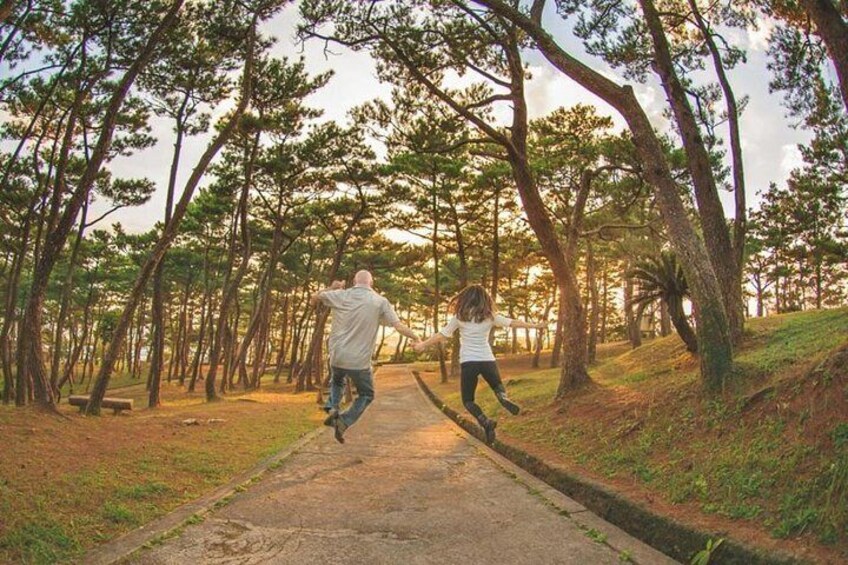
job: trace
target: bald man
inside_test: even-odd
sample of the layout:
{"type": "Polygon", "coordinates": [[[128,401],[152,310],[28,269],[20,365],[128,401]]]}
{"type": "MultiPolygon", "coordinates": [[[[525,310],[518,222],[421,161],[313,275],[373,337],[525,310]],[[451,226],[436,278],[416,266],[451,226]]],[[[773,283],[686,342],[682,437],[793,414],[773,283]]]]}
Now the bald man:
{"type": "Polygon", "coordinates": [[[373,290],[373,278],[370,272],[363,270],[356,273],[353,287],[346,289],[344,281],[334,281],[330,287],[316,292],[311,299],[313,306],[320,301],[332,310],[333,316],[328,345],[331,370],[331,385],[329,399],[325,408],[330,413],[324,424],[335,427],[335,439],[344,444],[344,432],[359,419],[374,398],[374,388],[371,362],[379,326],[390,326],[415,342],[419,341],[418,336],[402,322],[387,299],[373,290]],[[345,376],[351,377],[357,391],[357,398],[345,412],[339,414],[339,406],[343,393],[345,376]]]}

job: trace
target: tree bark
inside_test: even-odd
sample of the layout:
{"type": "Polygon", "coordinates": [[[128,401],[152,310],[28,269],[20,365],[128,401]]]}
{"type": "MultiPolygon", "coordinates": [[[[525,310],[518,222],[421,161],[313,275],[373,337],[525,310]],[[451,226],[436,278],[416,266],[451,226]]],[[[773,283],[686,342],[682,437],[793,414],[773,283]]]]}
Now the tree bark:
{"type": "Polygon", "coordinates": [[[596,263],[593,246],[590,240],[587,245],[586,265],[587,283],[589,294],[590,315],[589,316],[589,332],[587,348],[587,357],[590,364],[595,362],[597,357],[597,342],[598,328],[600,316],[599,307],[599,292],[596,271],[596,263]]]}
{"type": "MultiPolygon", "coordinates": [[[[245,176],[241,189],[237,212],[241,244],[241,259],[238,269],[233,273],[229,270],[225,279],[212,347],[210,351],[210,364],[205,384],[206,397],[207,401],[217,400],[217,395],[215,387],[223,340],[228,322],[230,307],[236,301],[241,281],[247,272],[252,251],[250,232],[247,213],[250,189],[252,185],[253,170],[258,153],[260,136],[260,130],[254,134],[252,143],[247,152],[245,166],[245,176]]],[[[231,375],[229,365],[225,363],[221,385],[223,389],[231,375]]],[[[232,350],[227,346],[225,354],[225,361],[231,358],[232,350]]],[[[231,337],[236,340],[236,326],[231,337]]],[[[232,346],[232,342],[228,342],[228,346],[232,346]]],[[[228,269],[233,268],[228,264],[228,269]]]]}
{"type": "Polygon", "coordinates": [[[79,227],[74,242],[60,301],[60,309],[56,320],[50,373],[50,383],[55,395],[59,394],[58,382],[64,331],[73,288],[73,279],[86,222],[88,205],[87,199],[82,206],[79,227]]]}
{"type": "Polygon", "coordinates": [[[669,315],[676,330],[679,336],[684,343],[687,349],[690,353],[697,354],[698,347],[697,338],[687,320],[681,301],[677,300],[673,300],[667,303],[668,307],[669,315]]]}
{"type": "MultiPolygon", "coordinates": [[[[434,333],[439,332],[439,308],[441,304],[440,265],[438,246],[439,242],[439,223],[438,196],[436,192],[436,181],[434,172],[431,187],[432,191],[431,198],[433,223],[431,240],[432,244],[431,249],[431,254],[434,264],[433,270],[434,278],[434,286],[432,314],[431,312],[434,333]]],[[[437,345],[437,356],[439,364],[440,374],[440,382],[444,383],[448,382],[448,371],[446,363],[444,346],[440,341],[437,345]]]]}
{"type": "MultiPolygon", "coordinates": [[[[148,407],[153,408],[158,407],[161,403],[160,386],[164,360],[164,316],[163,305],[164,301],[163,272],[165,261],[165,255],[156,267],[153,276],[152,313],[153,330],[152,353],[150,372],[150,386],[148,400],[148,407]]],[[[184,94],[183,100],[175,121],[176,135],[169,173],[169,179],[167,189],[164,222],[166,226],[171,220],[175,190],[184,133],[183,114],[188,101],[188,94],[184,94]]]]}
{"type": "Polygon", "coordinates": [[[744,174],[744,165],[739,120],[739,110],[736,98],[726,73],[724,63],[710,27],[704,19],[698,7],[696,0],[689,0],[689,4],[699,28],[712,57],[716,74],[726,102],[730,143],[735,206],[732,247],[736,264],[737,285],[741,290],[744,262],[746,234],[747,230],[747,211],[744,174]]]}
{"type": "Polygon", "coordinates": [[[632,348],[635,349],[642,345],[641,338],[641,330],[635,313],[633,304],[634,294],[634,286],[632,278],[627,275],[630,269],[630,265],[628,261],[625,265],[624,275],[624,302],[625,320],[628,337],[632,348]]]}
{"type": "Polygon", "coordinates": [[[816,26],[817,33],[825,44],[836,71],[844,104],[848,111],[848,23],[843,17],[833,0],[799,0],[801,4],[816,26]]]}

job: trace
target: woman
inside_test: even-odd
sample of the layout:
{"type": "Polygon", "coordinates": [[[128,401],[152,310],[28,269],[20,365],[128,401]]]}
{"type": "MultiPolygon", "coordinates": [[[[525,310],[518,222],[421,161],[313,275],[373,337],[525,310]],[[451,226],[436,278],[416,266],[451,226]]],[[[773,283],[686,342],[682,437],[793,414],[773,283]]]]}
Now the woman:
{"type": "Polygon", "coordinates": [[[495,393],[500,403],[513,415],[519,414],[520,407],[509,399],[499,374],[498,367],[488,339],[492,327],[533,328],[544,328],[545,324],[533,324],[520,320],[515,320],[499,315],[495,311],[492,298],[481,285],[471,285],[462,290],[448,305],[454,315],[445,327],[424,341],[412,346],[416,352],[422,352],[428,347],[449,339],[458,328],[460,333],[461,392],[464,406],[478,421],[485,433],[487,443],[492,444],[495,439],[496,420],[487,417],[475,402],[475,393],[479,375],[483,377],[495,393]]]}

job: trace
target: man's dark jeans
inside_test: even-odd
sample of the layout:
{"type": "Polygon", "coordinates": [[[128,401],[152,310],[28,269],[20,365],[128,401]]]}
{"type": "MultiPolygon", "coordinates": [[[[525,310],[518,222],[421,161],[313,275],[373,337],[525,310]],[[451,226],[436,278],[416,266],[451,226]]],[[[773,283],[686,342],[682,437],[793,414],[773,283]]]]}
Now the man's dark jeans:
{"type": "Polygon", "coordinates": [[[347,410],[339,416],[344,423],[348,427],[354,424],[373,400],[375,395],[372,372],[370,368],[357,370],[335,367],[331,367],[331,374],[330,393],[326,408],[330,410],[338,410],[344,392],[345,376],[350,377],[357,391],[357,398],[347,410]]]}

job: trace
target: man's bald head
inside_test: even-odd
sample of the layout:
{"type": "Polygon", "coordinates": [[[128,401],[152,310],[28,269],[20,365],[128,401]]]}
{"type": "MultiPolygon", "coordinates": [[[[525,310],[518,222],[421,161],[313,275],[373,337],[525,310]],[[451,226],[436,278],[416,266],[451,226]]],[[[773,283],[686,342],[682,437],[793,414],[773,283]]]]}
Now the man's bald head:
{"type": "Polygon", "coordinates": [[[374,286],[373,285],[373,276],[369,271],[365,270],[360,270],[355,274],[354,279],[354,285],[362,285],[370,287],[374,286]]]}

